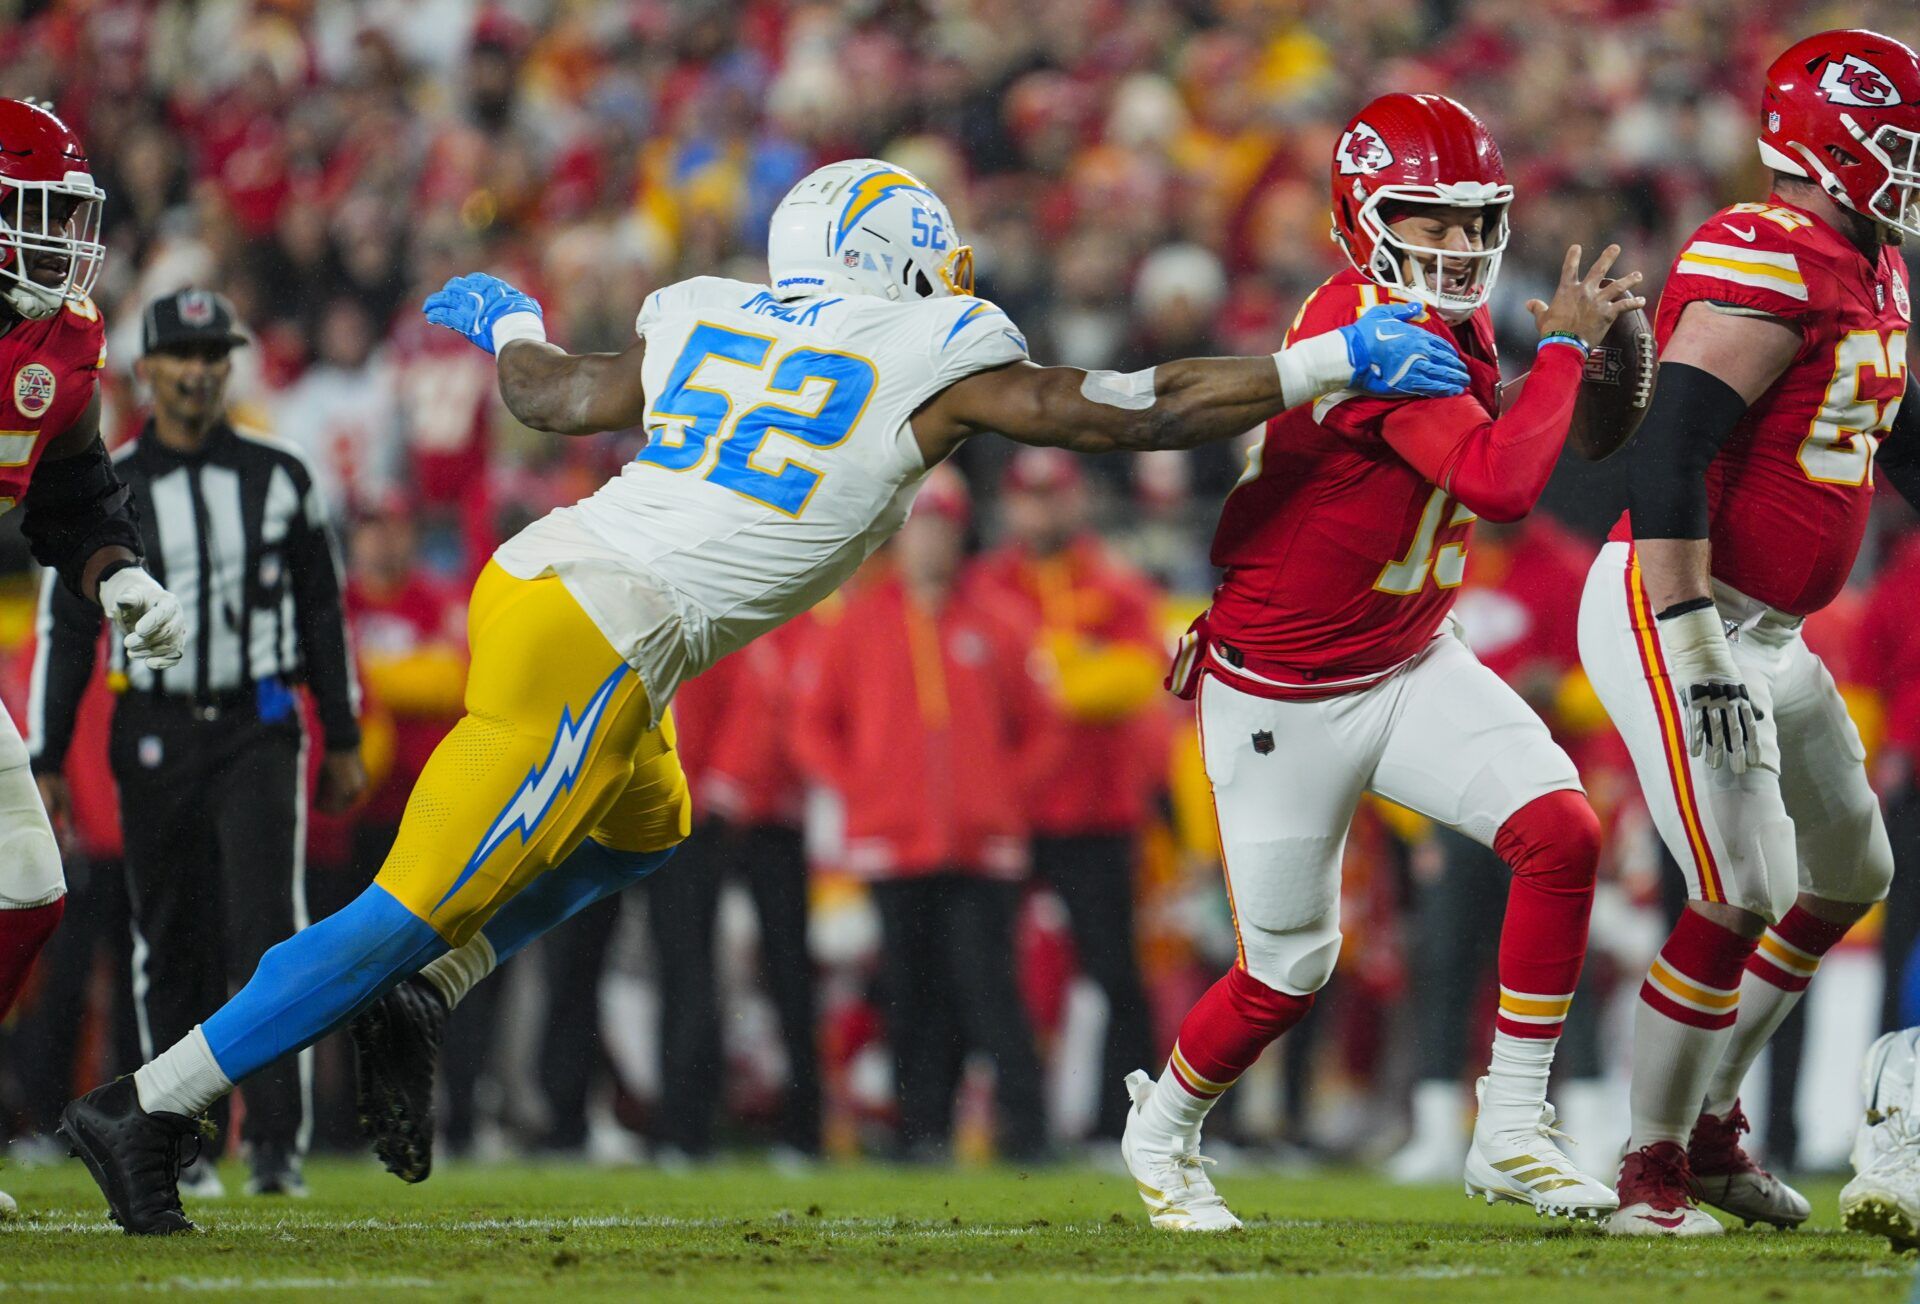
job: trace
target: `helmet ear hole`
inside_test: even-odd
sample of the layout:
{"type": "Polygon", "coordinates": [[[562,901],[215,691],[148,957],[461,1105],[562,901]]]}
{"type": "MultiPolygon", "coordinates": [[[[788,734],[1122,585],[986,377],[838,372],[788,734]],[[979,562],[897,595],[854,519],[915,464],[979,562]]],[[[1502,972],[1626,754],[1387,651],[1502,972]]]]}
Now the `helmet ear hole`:
{"type": "Polygon", "coordinates": [[[1860,160],[1844,149],[1837,145],[1830,144],[1825,147],[1825,151],[1831,160],[1838,166],[1849,167],[1858,165],[1860,160]]]}
{"type": "Polygon", "coordinates": [[[933,287],[924,274],[916,268],[914,275],[914,290],[922,299],[932,297],[934,292],[933,287]]]}

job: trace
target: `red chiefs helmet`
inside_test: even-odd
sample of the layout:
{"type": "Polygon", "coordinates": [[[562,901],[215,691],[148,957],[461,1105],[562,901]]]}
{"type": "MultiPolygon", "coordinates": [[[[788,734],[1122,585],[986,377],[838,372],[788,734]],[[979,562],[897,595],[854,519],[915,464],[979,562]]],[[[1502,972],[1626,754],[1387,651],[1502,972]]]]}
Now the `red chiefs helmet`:
{"type": "Polygon", "coordinates": [[[1834,201],[1893,231],[1920,236],[1920,56],[1902,42],[1865,30],[1835,30],[1808,37],[1789,48],[1769,67],[1762,105],[1761,157],[1771,169],[1816,182],[1834,201]]]}
{"type": "Polygon", "coordinates": [[[84,299],[94,284],[105,248],[99,240],[104,193],[93,181],[85,151],[73,131],[49,110],[25,101],[0,99],[0,299],[23,316],[37,320],[51,316],[65,303],[84,299]]]}
{"type": "Polygon", "coordinates": [[[1392,93],[1373,100],[1350,121],[1335,150],[1332,169],[1333,236],[1357,270],[1379,284],[1402,290],[1453,320],[1464,318],[1488,301],[1509,236],[1508,210],[1513,196],[1497,146],[1481,120],[1457,102],[1441,95],[1392,93]],[[1408,243],[1388,228],[1395,205],[1478,206],[1486,210],[1481,249],[1469,251],[1447,250],[1408,243]],[[1417,276],[1409,272],[1410,263],[1432,271],[1417,276]]]}

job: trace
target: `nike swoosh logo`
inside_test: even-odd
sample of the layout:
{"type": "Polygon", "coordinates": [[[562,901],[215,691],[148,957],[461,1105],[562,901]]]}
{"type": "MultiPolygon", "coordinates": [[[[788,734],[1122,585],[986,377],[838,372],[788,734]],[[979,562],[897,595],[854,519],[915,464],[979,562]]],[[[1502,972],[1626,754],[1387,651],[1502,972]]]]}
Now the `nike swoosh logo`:
{"type": "Polygon", "coordinates": [[[1643,1215],[1644,1220],[1659,1226],[1670,1229],[1678,1227],[1684,1220],[1684,1214],[1675,1214],[1668,1217],[1661,1217],[1650,1214],[1643,1215]]]}
{"type": "Polygon", "coordinates": [[[1756,230],[1752,228],[1743,230],[1728,224],[1726,229],[1732,234],[1747,242],[1752,243],[1756,238],[1756,230]]]}

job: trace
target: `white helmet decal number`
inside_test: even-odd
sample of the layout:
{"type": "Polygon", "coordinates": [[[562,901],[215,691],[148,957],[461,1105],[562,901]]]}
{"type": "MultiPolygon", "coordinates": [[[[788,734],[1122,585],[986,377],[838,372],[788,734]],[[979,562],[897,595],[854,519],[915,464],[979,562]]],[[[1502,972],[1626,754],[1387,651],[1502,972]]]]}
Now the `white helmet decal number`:
{"type": "Polygon", "coordinates": [[[1900,103],[1900,97],[1892,79],[1861,57],[1849,54],[1836,61],[1828,61],[1821,71],[1819,87],[1826,99],[1837,104],[1862,107],[1887,107],[1900,103]]]}

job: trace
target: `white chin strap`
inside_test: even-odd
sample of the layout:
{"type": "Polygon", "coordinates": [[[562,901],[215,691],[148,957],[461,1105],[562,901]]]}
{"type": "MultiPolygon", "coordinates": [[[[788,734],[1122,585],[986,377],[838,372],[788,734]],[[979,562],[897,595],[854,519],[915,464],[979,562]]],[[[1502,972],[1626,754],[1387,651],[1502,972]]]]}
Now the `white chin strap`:
{"type": "Polygon", "coordinates": [[[64,296],[58,291],[27,281],[16,280],[4,291],[5,302],[23,317],[32,320],[43,320],[56,314],[64,304],[64,296]]]}

